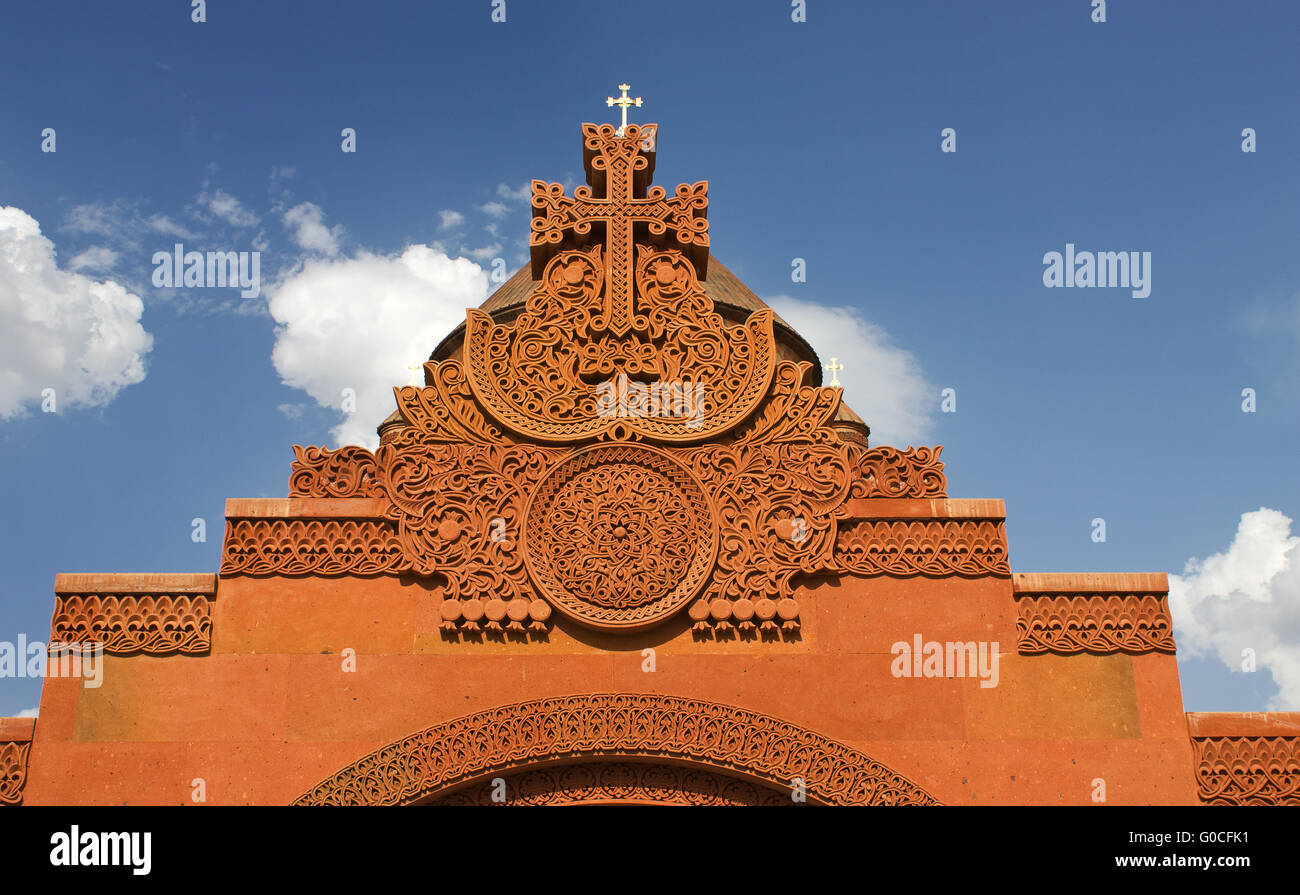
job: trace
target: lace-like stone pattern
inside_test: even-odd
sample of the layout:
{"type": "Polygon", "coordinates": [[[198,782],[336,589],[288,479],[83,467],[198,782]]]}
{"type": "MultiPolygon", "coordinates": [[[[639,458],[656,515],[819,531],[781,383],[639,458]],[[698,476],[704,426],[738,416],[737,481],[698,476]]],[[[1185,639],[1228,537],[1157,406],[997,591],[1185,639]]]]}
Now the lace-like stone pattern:
{"type": "Polygon", "coordinates": [[[578,622],[609,629],[634,630],[656,624],[681,609],[699,591],[713,567],[717,550],[718,530],[712,505],[699,481],[680,463],[659,450],[638,446],[601,446],[578,452],[558,466],[544,479],[525,513],[525,556],[531,578],[556,608],[578,622]]]}

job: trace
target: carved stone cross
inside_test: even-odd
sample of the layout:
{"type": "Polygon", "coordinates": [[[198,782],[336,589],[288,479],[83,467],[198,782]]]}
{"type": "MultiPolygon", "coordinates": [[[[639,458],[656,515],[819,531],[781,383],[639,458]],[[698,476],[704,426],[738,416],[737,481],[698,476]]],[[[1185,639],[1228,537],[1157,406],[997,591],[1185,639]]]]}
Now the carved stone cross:
{"type": "Polygon", "coordinates": [[[644,227],[653,238],[672,230],[679,246],[695,265],[699,279],[705,279],[708,253],[707,181],[679,185],[674,196],[669,199],[661,186],[647,188],[654,154],[645,146],[644,131],[655,125],[630,125],[620,137],[610,125],[583,124],[584,157],[589,185],[576,188],[572,198],[566,196],[562,184],[532,180],[532,205],[534,210],[530,238],[533,278],[539,280],[547,262],[566,241],[574,247],[598,225],[604,236],[604,321],[609,332],[623,336],[631,327],[634,314],[634,228],[644,227]]]}

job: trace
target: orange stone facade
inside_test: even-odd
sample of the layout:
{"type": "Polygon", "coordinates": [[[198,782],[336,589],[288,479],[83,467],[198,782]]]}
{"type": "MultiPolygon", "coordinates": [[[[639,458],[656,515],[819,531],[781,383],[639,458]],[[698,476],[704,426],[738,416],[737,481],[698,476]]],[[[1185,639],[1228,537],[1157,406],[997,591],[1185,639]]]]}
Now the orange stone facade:
{"type": "Polygon", "coordinates": [[[72,677],[46,678],[38,720],[0,719],[0,804],[533,804],[627,802],[702,804],[1235,804],[1300,802],[1300,715],[1184,715],[1164,574],[1012,574],[1002,501],[950,498],[940,448],[870,447],[867,426],[826,386],[813,350],[709,254],[707,183],[679,186],[672,196],[652,184],[656,127],[582,126],[587,184],[568,196],[560,184],[533,181],[532,261],[433,351],[422,387],[395,388],[397,411],[381,425],[379,449],[295,447],[287,499],[229,500],[220,575],[58,575],[50,641],[104,644],[100,687],[72,677]]]}

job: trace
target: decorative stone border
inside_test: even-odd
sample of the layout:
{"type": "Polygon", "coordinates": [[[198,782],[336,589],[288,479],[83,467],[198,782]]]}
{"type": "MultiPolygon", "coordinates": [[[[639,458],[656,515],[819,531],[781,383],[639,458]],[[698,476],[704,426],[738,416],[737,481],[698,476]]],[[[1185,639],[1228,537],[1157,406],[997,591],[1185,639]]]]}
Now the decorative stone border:
{"type": "Polygon", "coordinates": [[[204,654],[210,650],[212,630],[211,604],[216,592],[216,576],[211,574],[62,574],[55,578],[56,607],[51,625],[50,643],[83,644],[101,643],[105,653],[163,655],[175,653],[204,654]]]}
{"type": "Polygon", "coordinates": [[[362,758],[318,784],[293,803],[297,805],[407,805],[441,797],[475,781],[534,766],[597,761],[671,763],[734,776],[755,785],[791,793],[801,779],[810,804],[934,805],[937,801],[913,782],[857,751],[800,726],[737,707],[673,696],[617,694],[585,694],[524,702],[462,717],[400,739],[362,758]]]}
{"type": "Polygon", "coordinates": [[[1167,599],[1167,577],[1160,573],[1114,574],[1018,574],[1012,577],[1017,608],[1018,651],[1023,654],[1129,653],[1176,652],[1167,599]]]}
{"type": "Polygon", "coordinates": [[[1195,757],[1198,794],[1203,803],[1211,805],[1300,805],[1300,713],[1188,713],[1187,720],[1195,757]]]}
{"type": "Polygon", "coordinates": [[[0,718],[0,806],[15,806],[21,804],[26,778],[27,765],[35,722],[35,718],[0,718]]]}

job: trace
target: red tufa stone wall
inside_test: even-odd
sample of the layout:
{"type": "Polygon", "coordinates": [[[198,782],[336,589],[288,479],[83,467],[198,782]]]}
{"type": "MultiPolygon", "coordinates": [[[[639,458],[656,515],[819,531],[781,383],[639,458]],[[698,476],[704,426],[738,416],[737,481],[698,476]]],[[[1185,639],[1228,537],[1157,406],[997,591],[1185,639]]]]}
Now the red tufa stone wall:
{"type": "MultiPolygon", "coordinates": [[[[203,779],[208,804],[283,804],[303,796],[341,767],[430,725],[531,700],[593,693],[670,694],[771,716],[863,753],[944,804],[1087,804],[1101,778],[1107,803],[1294,802],[1300,716],[1184,715],[1163,602],[1164,576],[1076,574],[930,578],[846,575],[797,588],[801,628],[778,639],[697,637],[687,616],[637,635],[601,633],[558,616],[544,638],[448,636],[434,590],[415,576],[338,577],[60,576],[53,639],[107,640],[103,686],[88,689],[75,679],[47,679],[25,783],[9,784],[7,803],[20,791],[25,804],[188,803],[194,779],[203,779]],[[892,646],[914,632],[928,641],[997,641],[999,685],[982,689],[977,678],[895,677],[892,646]],[[70,626],[68,602],[115,595],[119,606],[167,596],[205,596],[216,584],[208,624],[136,613],[70,626]],[[133,644],[145,628],[170,632],[175,644],[193,646],[193,630],[204,631],[206,651],[190,656],[157,640],[144,654],[113,655],[112,633],[133,644]],[[655,649],[655,671],[643,671],[645,648],[655,649]],[[355,672],[343,670],[346,649],[356,651],[355,672]]],[[[1001,507],[996,501],[878,499],[860,502],[853,511],[914,519],[986,518],[1001,507]]],[[[324,516],[330,504],[353,516],[356,502],[328,500],[231,501],[236,514],[324,516]]],[[[33,723],[11,718],[0,724],[8,768],[18,768],[33,723]]]]}
{"type": "Polygon", "coordinates": [[[533,293],[509,322],[470,310],[460,351],[426,364],[426,386],[400,388],[378,450],[295,448],[289,498],[229,501],[221,575],[59,575],[51,641],[103,642],[102,686],[48,677],[37,723],[0,722],[0,802],[34,804],[191,803],[200,790],[207,804],[481,803],[492,777],[505,777],[510,802],[788,803],[798,787],[816,804],[1112,804],[1295,801],[1297,739],[1283,722],[1185,720],[1163,575],[1011,575],[1001,500],[949,500],[939,448],[867,448],[863,425],[846,438],[839,389],[817,387],[808,363],[781,353],[769,308],[738,322],[719,317],[701,283],[708,274],[707,184],[682,185],[673,197],[649,183],[655,154],[638,130],[583,125],[588,184],[569,199],[559,185],[533,182],[533,293]],[[897,644],[981,644],[997,658],[996,687],[975,675],[898,658],[897,644]],[[708,382],[708,399],[690,416],[644,412],[634,388],[648,376],[655,382],[708,382]],[[602,409],[597,381],[620,383],[614,410],[602,409]]]}

